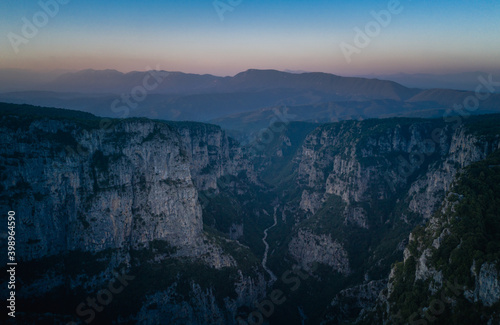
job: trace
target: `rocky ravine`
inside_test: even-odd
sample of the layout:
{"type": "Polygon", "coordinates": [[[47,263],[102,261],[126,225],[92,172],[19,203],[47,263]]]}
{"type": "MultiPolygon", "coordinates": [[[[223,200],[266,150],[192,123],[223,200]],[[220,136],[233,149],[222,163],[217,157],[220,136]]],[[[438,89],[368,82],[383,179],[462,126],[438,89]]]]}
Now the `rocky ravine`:
{"type": "MultiPolygon", "coordinates": [[[[329,292],[329,287],[321,288],[325,296],[330,296],[331,307],[325,316],[316,320],[354,321],[361,309],[374,302],[390,270],[391,264],[402,258],[408,235],[413,228],[429,219],[439,207],[451,185],[456,174],[471,163],[482,160],[500,147],[500,129],[486,117],[468,120],[457,128],[440,120],[398,119],[355,121],[347,121],[320,126],[306,136],[290,163],[295,174],[288,183],[283,183],[283,199],[287,201],[283,221],[277,228],[292,228],[292,235],[286,243],[277,243],[285,247],[288,258],[306,268],[315,262],[330,266],[329,270],[338,272],[355,284],[347,285],[332,279],[329,286],[339,286],[343,291],[329,292]],[[342,306],[338,298],[331,300],[336,295],[354,303],[342,306]],[[361,296],[352,296],[357,291],[361,296]]],[[[291,146],[281,138],[278,147],[285,148],[291,146]]],[[[316,290],[309,299],[319,296],[316,290]]],[[[271,159],[280,162],[279,155],[271,159]]]]}
{"type": "MultiPolygon", "coordinates": [[[[110,130],[99,128],[99,119],[89,114],[47,109],[41,116],[33,108],[17,107],[0,114],[0,163],[3,210],[15,209],[18,216],[18,255],[25,265],[19,297],[36,298],[27,310],[32,317],[45,317],[39,313],[57,304],[50,317],[64,321],[81,319],[75,309],[84,297],[93,294],[109,282],[115,269],[125,270],[137,278],[100,317],[106,322],[119,320],[151,324],[167,318],[172,324],[234,324],[237,315],[249,315],[256,302],[265,297],[268,274],[255,254],[267,253],[264,265],[279,279],[271,285],[286,292],[286,302],[269,317],[270,324],[306,320],[310,323],[353,321],[360,315],[368,315],[387,279],[392,263],[402,259],[409,233],[432,216],[451,187],[456,174],[471,163],[482,160],[500,147],[499,116],[471,119],[456,129],[440,120],[399,119],[351,121],[323,125],[313,131],[298,124],[281,134],[251,162],[247,153],[218,127],[199,123],[163,122],[135,119],[116,121],[110,130]],[[291,291],[281,275],[296,269],[303,269],[296,291],[291,291]],[[51,300],[63,290],[66,305],[51,300]],[[203,223],[202,211],[210,212],[210,224],[203,223]],[[276,202],[275,220],[271,220],[272,202],[276,202]],[[221,178],[228,178],[221,188],[221,178]]],[[[481,301],[494,307],[495,290],[493,259],[486,261],[477,258],[474,270],[478,285],[469,288],[466,294],[471,301],[481,301]]],[[[421,253],[417,272],[422,279],[439,276],[426,263],[427,253],[421,253]]]]}
{"type": "MultiPolygon", "coordinates": [[[[209,278],[208,283],[196,276],[187,280],[185,289],[179,289],[183,282],[176,281],[175,271],[170,277],[171,283],[166,283],[164,292],[158,284],[140,289],[142,294],[163,293],[161,298],[152,294],[149,301],[157,301],[160,314],[175,313],[175,309],[184,309],[184,316],[177,317],[179,325],[188,322],[202,324],[207,319],[222,319],[230,324],[240,306],[251,303],[264,293],[265,283],[258,262],[253,269],[242,267],[234,256],[235,250],[251,256],[248,249],[236,243],[204,232],[197,186],[202,189],[214,185],[218,176],[227,173],[237,173],[236,159],[221,128],[198,124],[178,127],[164,123],[142,120],[130,120],[118,121],[108,130],[98,127],[99,119],[85,115],[67,119],[57,117],[58,111],[52,111],[54,118],[30,118],[31,114],[5,114],[0,117],[0,158],[2,196],[1,205],[4,211],[15,210],[18,217],[16,226],[17,260],[37,267],[38,276],[29,272],[24,276],[20,274],[22,285],[18,291],[19,299],[41,297],[69,284],[75,293],[81,290],[90,294],[106,284],[113,275],[112,270],[120,268],[132,272],[147,272],[144,276],[153,278],[167,271],[162,265],[170,263],[168,273],[177,267],[180,272],[189,265],[216,270],[226,273],[224,286],[232,286],[226,301],[218,300],[225,297],[213,290],[220,284],[209,278]],[[156,265],[157,272],[149,274],[145,265],[156,265]],[[69,275],[68,268],[76,269],[69,275]]],[[[138,310],[137,314],[128,316],[145,324],[152,311],[138,310]]],[[[69,318],[76,317],[73,305],[69,318]]],[[[64,309],[53,312],[65,314],[64,309]]]]}

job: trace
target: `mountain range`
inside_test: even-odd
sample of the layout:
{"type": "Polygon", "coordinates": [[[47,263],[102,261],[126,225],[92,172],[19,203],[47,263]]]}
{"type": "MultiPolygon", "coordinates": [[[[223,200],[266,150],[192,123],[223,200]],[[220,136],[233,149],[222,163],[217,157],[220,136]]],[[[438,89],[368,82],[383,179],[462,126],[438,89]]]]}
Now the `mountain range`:
{"type": "MultiPolygon", "coordinates": [[[[251,69],[231,77],[222,77],[152,70],[143,72],[122,73],[115,70],[86,70],[64,73],[52,80],[38,83],[35,89],[15,92],[4,92],[0,94],[0,100],[4,102],[66,108],[85,111],[101,116],[120,118],[127,117],[146,117],[155,119],[209,121],[225,126],[239,116],[234,114],[247,113],[255,117],[262,110],[284,105],[294,107],[298,121],[320,121],[341,119],[406,116],[432,117],[458,114],[455,105],[463,105],[468,98],[478,98],[474,92],[444,89],[427,89],[409,88],[392,81],[352,77],[345,77],[324,73],[291,73],[272,70],[259,70],[251,69]],[[387,101],[388,105],[378,113],[381,101],[387,101]],[[330,105],[326,111],[323,105],[330,105]]],[[[475,114],[499,112],[500,94],[496,93],[495,82],[490,75],[478,75],[488,86],[480,89],[489,96],[478,101],[477,107],[466,114],[475,114]]]]}

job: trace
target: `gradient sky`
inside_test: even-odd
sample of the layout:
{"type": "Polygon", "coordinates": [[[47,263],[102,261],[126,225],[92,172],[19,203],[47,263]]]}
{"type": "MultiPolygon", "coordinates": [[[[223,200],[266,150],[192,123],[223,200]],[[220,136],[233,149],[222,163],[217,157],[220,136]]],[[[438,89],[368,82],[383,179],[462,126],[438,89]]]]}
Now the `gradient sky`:
{"type": "MultiPolygon", "coordinates": [[[[71,0],[59,8],[59,12],[40,27],[36,36],[27,39],[28,43],[19,45],[19,52],[15,53],[8,36],[13,33],[22,36],[23,16],[30,21],[42,10],[37,1],[3,0],[0,4],[0,68],[53,69],[116,69],[124,72],[159,67],[164,70],[229,75],[251,68],[265,69],[319,71],[348,75],[378,73],[442,73],[466,71],[498,71],[500,67],[500,0],[399,1],[403,11],[393,16],[388,27],[382,27],[378,36],[372,38],[369,45],[351,56],[352,62],[348,64],[339,46],[342,42],[353,44],[355,26],[363,29],[373,18],[369,12],[386,9],[390,1],[294,1],[244,0],[231,11],[226,11],[222,22],[211,0],[155,1],[123,0],[119,1],[71,0]]],[[[224,4],[238,0],[222,0],[224,4]]],[[[46,3],[57,0],[40,0],[46,3]]]]}

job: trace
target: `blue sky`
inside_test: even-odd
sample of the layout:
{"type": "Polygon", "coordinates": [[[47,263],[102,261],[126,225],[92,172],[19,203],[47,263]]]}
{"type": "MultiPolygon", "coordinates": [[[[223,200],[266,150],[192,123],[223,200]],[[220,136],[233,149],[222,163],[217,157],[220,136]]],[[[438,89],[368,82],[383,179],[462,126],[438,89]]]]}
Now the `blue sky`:
{"type": "MultiPolygon", "coordinates": [[[[211,0],[183,1],[132,1],[60,0],[58,13],[44,21],[41,7],[38,1],[3,0],[0,4],[0,68],[55,69],[116,69],[121,71],[144,70],[149,66],[170,70],[221,75],[231,75],[249,68],[267,68],[330,72],[345,75],[377,73],[440,73],[481,70],[486,71],[500,69],[500,1],[409,1],[280,1],[220,0],[233,10],[224,12],[222,21],[211,0]],[[398,3],[399,13],[391,14],[391,21],[373,34],[368,45],[346,56],[340,46],[354,46],[355,28],[362,30],[375,21],[371,11],[378,12],[398,3]],[[23,34],[23,18],[33,23],[35,17],[39,18],[36,36],[23,34]]],[[[43,4],[57,0],[41,0],[43,4]]]]}

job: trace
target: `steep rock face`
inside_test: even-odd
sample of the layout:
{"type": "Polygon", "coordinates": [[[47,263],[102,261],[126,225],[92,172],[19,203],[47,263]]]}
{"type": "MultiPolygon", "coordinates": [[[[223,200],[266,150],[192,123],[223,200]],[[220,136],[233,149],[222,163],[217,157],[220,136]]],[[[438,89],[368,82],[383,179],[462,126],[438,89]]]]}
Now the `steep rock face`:
{"type": "Polygon", "coordinates": [[[408,191],[409,210],[427,219],[439,203],[457,171],[475,161],[483,159],[499,146],[499,139],[483,139],[467,132],[467,128],[464,124],[455,130],[439,121],[398,120],[395,124],[377,125],[370,121],[360,122],[345,122],[320,127],[308,136],[297,159],[299,163],[298,172],[298,181],[306,187],[303,191],[300,207],[305,211],[314,214],[330,194],[340,196],[347,204],[345,213],[346,220],[352,220],[353,224],[363,227],[369,227],[366,218],[366,212],[357,204],[391,198],[403,190],[408,191]]]}
{"type": "MultiPolygon", "coordinates": [[[[146,295],[159,296],[172,286],[174,299],[162,306],[163,299],[156,299],[158,308],[164,311],[183,310],[192,324],[218,323],[218,314],[229,320],[243,304],[249,304],[265,294],[266,283],[259,269],[259,264],[248,248],[204,230],[197,186],[201,189],[213,186],[220,175],[239,173],[238,149],[219,128],[208,127],[199,135],[194,127],[190,131],[169,123],[132,119],[113,122],[112,128],[102,128],[99,118],[61,110],[47,109],[49,117],[31,117],[37,114],[30,106],[26,113],[16,107],[14,113],[0,112],[0,186],[2,193],[0,204],[5,211],[16,210],[16,258],[27,266],[18,276],[23,284],[18,290],[19,299],[28,299],[36,305],[44,305],[69,319],[81,321],[74,309],[87,295],[92,295],[112,281],[115,271],[132,272],[134,280],[115,304],[128,306],[126,314],[143,307],[146,295]],[[54,290],[66,290],[68,304],[59,307],[42,297],[53,294],[54,290]],[[202,141],[211,147],[211,151],[190,147],[188,143],[202,141]],[[206,175],[199,171],[211,163],[214,167],[206,175]]],[[[125,317],[131,321],[145,322],[150,312],[140,311],[125,317]]],[[[35,319],[42,317],[35,313],[35,319]]]]}
{"type": "Polygon", "coordinates": [[[500,319],[500,290],[499,275],[500,255],[497,250],[500,245],[500,223],[498,194],[500,177],[500,170],[497,166],[500,161],[500,151],[498,150],[485,159],[466,168],[452,184],[449,192],[440,209],[434,214],[425,227],[419,227],[411,233],[408,245],[404,253],[404,260],[393,267],[386,292],[379,297],[378,308],[372,309],[370,316],[364,319],[365,323],[377,320],[382,323],[416,323],[427,317],[438,320],[440,324],[474,322],[480,324],[497,323],[500,319]]]}
{"type": "MultiPolygon", "coordinates": [[[[500,138],[496,122],[485,119],[466,120],[456,128],[442,120],[400,119],[349,121],[323,125],[308,134],[290,163],[296,172],[289,183],[282,185],[287,201],[284,211],[286,223],[293,223],[294,235],[287,244],[287,251],[299,264],[306,258],[300,254],[298,237],[303,230],[313,236],[326,236],[344,248],[351,276],[356,278],[355,284],[341,290],[354,290],[360,285],[367,285],[373,280],[385,281],[393,263],[401,258],[411,229],[429,219],[439,207],[456,174],[465,167],[484,158],[499,148],[500,138]]],[[[428,264],[429,251],[416,259],[416,276],[422,280],[432,277],[439,281],[443,279],[444,274],[428,264]]],[[[325,317],[339,321],[355,321],[360,310],[376,302],[377,293],[364,300],[364,306],[357,305],[345,313],[346,318],[337,318],[338,309],[325,317]]],[[[308,245],[308,257],[321,263],[323,249],[321,245],[308,245]]],[[[440,286],[429,285],[430,292],[437,292],[440,286]]],[[[300,247],[306,246],[303,240],[300,247]]]]}
{"type": "Polygon", "coordinates": [[[75,250],[96,252],[111,248],[140,247],[155,239],[165,240],[173,246],[193,246],[202,233],[201,209],[197,201],[197,192],[191,181],[188,157],[184,154],[178,134],[170,126],[149,122],[120,122],[111,132],[100,129],[86,130],[71,122],[59,121],[35,121],[26,129],[18,129],[14,132],[5,126],[0,129],[2,139],[3,175],[2,185],[7,191],[9,205],[20,215],[18,227],[19,241],[27,244],[18,246],[19,259],[29,260],[75,250]]]}
{"type": "Polygon", "coordinates": [[[307,190],[303,190],[302,193],[300,203],[300,209],[311,214],[314,214],[321,206],[322,201],[322,197],[319,193],[311,192],[307,190]]]}
{"type": "Polygon", "coordinates": [[[350,121],[321,127],[314,131],[307,137],[300,153],[297,158],[299,162],[298,175],[298,182],[305,187],[300,208],[309,207],[308,211],[313,214],[318,210],[331,194],[341,197],[346,204],[343,214],[346,224],[351,224],[366,228],[371,227],[368,221],[366,204],[371,205],[373,201],[390,199],[409,185],[410,177],[418,168],[406,172],[405,167],[412,167],[408,157],[410,153],[426,154],[433,149],[421,145],[426,138],[436,126],[432,123],[426,123],[407,121],[382,127],[366,122],[354,122],[350,121]]]}
{"type": "Polygon", "coordinates": [[[334,242],[330,236],[323,235],[319,236],[305,230],[301,229],[295,237],[290,241],[289,248],[290,253],[304,270],[309,270],[314,263],[320,263],[330,266],[333,270],[345,275],[349,275],[349,262],[347,256],[347,254],[341,244],[335,241],[334,242]]]}
{"type": "Polygon", "coordinates": [[[329,308],[328,316],[321,324],[328,324],[341,322],[341,321],[357,315],[357,312],[362,309],[372,306],[373,302],[378,296],[381,290],[384,289],[387,284],[387,280],[380,280],[376,281],[372,281],[340,291],[333,299],[329,308]]]}
{"type": "Polygon", "coordinates": [[[475,272],[474,265],[470,268],[475,281],[474,291],[467,291],[463,294],[472,302],[481,302],[484,306],[490,307],[494,305],[500,301],[500,273],[495,264],[491,263],[483,263],[480,268],[479,275],[475,272]]]}
{"type": "Polygon", "coordinates": [[[212,189],[213,190],[218,190],[217,183],[218,178],[227,175],[237,176],[240,172],[245,171],[250,178],[255,178],[253,170],[248,161],[244,159],[245,151],[218,126],[191,122],[170,122],[180,133],[182,142],[187,151],[189,159],[192,178],[196,188],[200,191],[212,189]]]}
{"type": "Polygon", "coordinates": [[[442,201],[444,193],[449,190],[452,181],[458,171],[474,162],[482,160],[499,147],[500,139],[486,139],[476,135],[467,132],[467,125],[462,125],[453,132],[449,146],[444,144],[448,141],[443,137],[439,141],[442,145],[441,160],[429,168],[426,174],[413,183],[409,191],[410,200],[409,205],[410,211],[421,214],[426,219],[430,218],[432,214],[442,201]]]}
{"type": "Polygon", "coordinates": [[[188,324],[239,324],[236,320],[238,307],[244,305],[252,305],[258,298],[264,296],[265,281],[263,277],[256,280],[241,275],[239,281],[235,283],[237,289],[235,298],[226,299],[222,305],[218,301],[217,294],[210,289],[202,289],[197,283],[192,283],[189,289],[189,301],[177,302],[186,298],[180,297],[176,290],[177,284],[175,283],[165,291],[157,292],[152,295],[147,297],[147,302],[134,318],[139,320],[139,324],[158,324],[165,320],[169,320],[169,324],[177,324],[181,325],[188,324]]]}

